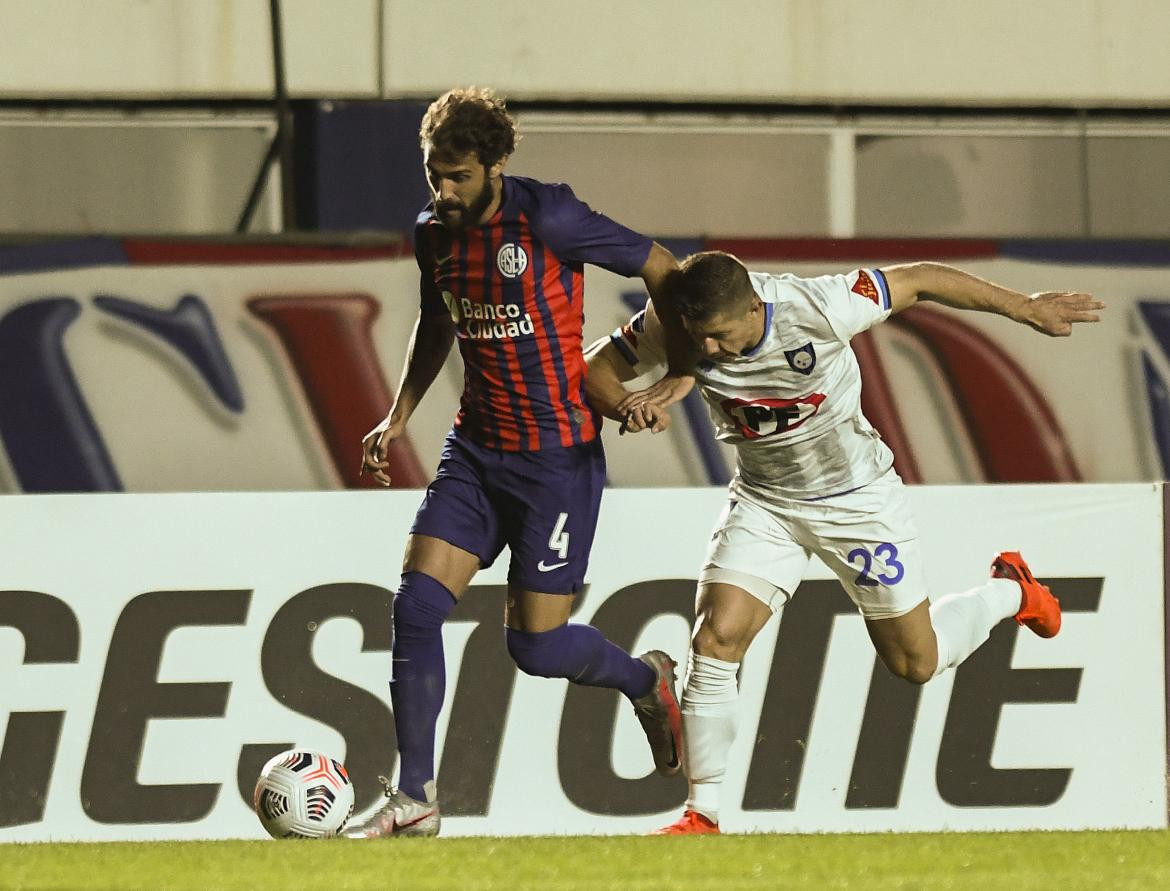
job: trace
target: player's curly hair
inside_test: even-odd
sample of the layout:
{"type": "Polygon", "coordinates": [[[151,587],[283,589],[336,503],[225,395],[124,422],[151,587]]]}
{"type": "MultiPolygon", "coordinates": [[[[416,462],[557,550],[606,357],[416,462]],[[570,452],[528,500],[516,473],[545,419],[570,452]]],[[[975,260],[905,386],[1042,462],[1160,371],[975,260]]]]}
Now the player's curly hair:
{"type": "Polygon", "coordinates": [[[754,293],[748,271],[741,261],[732,254],[721,251],[706,251],[693,254],[684,259],[680,265],[674,294],[677,308],[682,316],[693,321],[706,320],[717,314],[736,313],[741,309],[746,309],[754,293]]]}
{"type": "Polygon", "coordinates": [[[425,148],[429,143],[433,153],[445,159],[460,158],[474,151],[481,164],[489,168],[511,154],[518,139],[515,121],[507,112],[504,99],[489,88],[472,87],[452,89],[434,101],[427,109],[420,127],[420,142],[425,148]]]}

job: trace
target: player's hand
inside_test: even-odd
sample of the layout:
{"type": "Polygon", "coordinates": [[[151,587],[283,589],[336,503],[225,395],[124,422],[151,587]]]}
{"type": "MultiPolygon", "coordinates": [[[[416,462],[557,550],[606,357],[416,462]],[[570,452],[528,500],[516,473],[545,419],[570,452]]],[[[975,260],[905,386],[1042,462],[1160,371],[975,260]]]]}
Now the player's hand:
{"type": "Polygon", "coordinates": [[[674,373],[668,373],[656,383],[645,389],[631,393],[618,404],[617,410],[620,414],[627,415],[637,406],[648,404],[661,408],[665,408],[681,400],[687,396],[695,384],[695,378],[691,375],[682,375],[674,373]]]}
{"type": "Polygon", "coordinates": [[[670,415],[665,408],[649,403],[644,403],[636,406],[627,413],[622,423],[619,434],[640,432],[647,429],[653,434],[662,433],[670,427],[670,415]]]}
{"type": "Polygon", "coordinates": [[[362,440],[362,461],[359,475],[368,471],[382,486],[390,486],[391,480],[388,471],[388,447],[390,443],[401,436],[404,431],[404,424],[394,424],[389,415],[367,434],[362,440]]]}
{"type": "Polygon", "coordinates": [[[1088,294],[1072,292],[1041,292],[1032,295],[1024,311],[1023,321],[1038,331],[1049,336],[1070,336],[1073,323],[1096,322],[1100,320],[1099,310],[1105,309],[1105,303],[1088,294]]]}

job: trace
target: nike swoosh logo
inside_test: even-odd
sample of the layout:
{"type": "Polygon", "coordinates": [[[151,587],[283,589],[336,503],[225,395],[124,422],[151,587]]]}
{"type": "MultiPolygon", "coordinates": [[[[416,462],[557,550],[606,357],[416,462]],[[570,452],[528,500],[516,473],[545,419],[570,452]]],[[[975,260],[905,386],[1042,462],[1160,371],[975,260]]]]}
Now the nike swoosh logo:
{"type": "Polygon", "coordinates": [[[415,819],[402,823],[398,823],[396,819],[394,821],[394,829],[405,829],[411,827],[432,816],[437,812],[435,808],[424,813],[415,819]]]}
{"type": "Polygon", "coordinates": [[[568,565],[568,561],[561,562],[549,565],[545,565],[543,560],[538,563],[538,571],[543,572],[547,572],[568,565]]]}

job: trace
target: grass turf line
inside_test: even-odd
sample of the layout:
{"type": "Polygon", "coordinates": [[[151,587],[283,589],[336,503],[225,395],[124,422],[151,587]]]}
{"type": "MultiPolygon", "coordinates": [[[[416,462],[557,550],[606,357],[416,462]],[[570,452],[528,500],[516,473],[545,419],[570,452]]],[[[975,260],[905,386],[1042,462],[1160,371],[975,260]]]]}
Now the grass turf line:
{"type": "Polygon", "coordinates": [[[1144,889],[1170,886],[1170,831],[1127,831],[963,834],[757,835],[687,838],[606,837],[475,838],[313,842],[187,842],[0,845],[0,889],[248,889],[311,887],[330,891],[346,889],[482,889],[570,891],[601,889],[690,889],[785,888],[832,889],[1062,889],[1144,889]]]}

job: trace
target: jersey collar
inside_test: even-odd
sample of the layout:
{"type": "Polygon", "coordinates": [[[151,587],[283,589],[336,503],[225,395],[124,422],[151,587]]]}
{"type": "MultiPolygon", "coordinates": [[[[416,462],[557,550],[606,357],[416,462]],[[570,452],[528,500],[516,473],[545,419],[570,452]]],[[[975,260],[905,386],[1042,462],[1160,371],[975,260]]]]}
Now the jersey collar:
{"type": "Polygon", "coordinates": [[[758,354],[767,340],[772,326],[773,313],[774,305],[770,302],[764,301],[765,311],[765,322],[763,335],[758,343],[750,349],[740,353],[741,357],[751,358],[758,354]]]}

